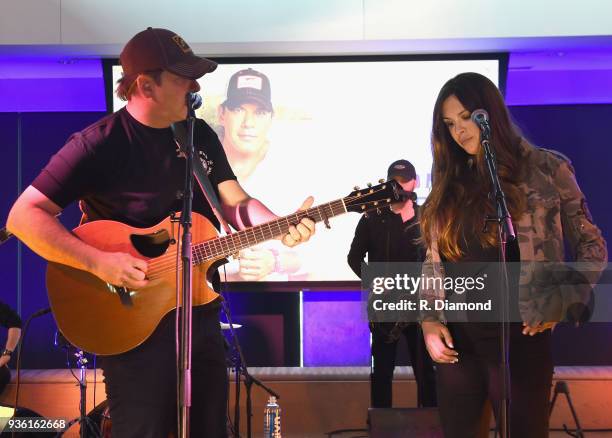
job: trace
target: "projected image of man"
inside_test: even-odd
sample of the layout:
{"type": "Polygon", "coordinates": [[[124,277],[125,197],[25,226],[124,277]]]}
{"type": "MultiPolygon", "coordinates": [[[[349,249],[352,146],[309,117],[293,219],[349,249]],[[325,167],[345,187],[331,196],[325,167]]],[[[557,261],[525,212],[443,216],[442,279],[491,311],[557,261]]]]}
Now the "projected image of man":
{"type": "MultiPolygon", "coordinates": [[[[218,134],[231,166],[239,182],[245,187],[256,190],[262,186],[269,187],[270,182],[268,178],[278,170],[268,165],[266,171],[261,168],[270,148],[268,136],[272,123],[274,111],[272,106],[270,80],[265,74],[251,68],[247,68],[234,73],[229,80],[226,99],[218,108],[218,120],[220,124],[218,134]]],[[[301,265],[300,259],[294,250],[284,248],[276,242],[272,241],[241,251],[239,255],[239,262],[226,265],[226,273],[228,281],[290,281],[290,276],[298,271],[301,265]]]]}
{"type": "Polygon", "coordinates": [[[253,69],[249,68],[236,72],[230,79],[227,92],[227,99],[219,106],[218,118],[222,128],[220,138],[234,172],[240,181],[245,181],[255,170],[257,166],[265,157],[269,147],[268,133],[272,123],[273,113],[270,82],[266,75],[253,69]]]}

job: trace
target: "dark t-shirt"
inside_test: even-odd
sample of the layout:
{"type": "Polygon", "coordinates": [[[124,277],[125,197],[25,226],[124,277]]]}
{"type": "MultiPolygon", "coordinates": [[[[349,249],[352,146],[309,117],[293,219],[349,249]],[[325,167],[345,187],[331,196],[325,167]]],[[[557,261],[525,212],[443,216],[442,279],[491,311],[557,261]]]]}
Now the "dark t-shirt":
{"type": "MultiPolygon", "coordinates": [[[[184,187],[185,159],[180,156],[171,128],[158,129],[145,126],[136,120],[123,108],[71,136],[66,145],[54,155],[32,184],[37,189],[62,208],[79,198],[86,221],[109,219],[122,222],[132,226],[147,227],[157,224],[174,211],[181,211],[181,195],[184,187]]],[[[218,195],[218,183],[235,178],[216,133],[203,121],[198,119],[195,126],[194,141],[199,156],[218,195]]],[[[218,223],[196,183],[193,205],[193,211],[204,215],[218,228],[218,223]]]]}

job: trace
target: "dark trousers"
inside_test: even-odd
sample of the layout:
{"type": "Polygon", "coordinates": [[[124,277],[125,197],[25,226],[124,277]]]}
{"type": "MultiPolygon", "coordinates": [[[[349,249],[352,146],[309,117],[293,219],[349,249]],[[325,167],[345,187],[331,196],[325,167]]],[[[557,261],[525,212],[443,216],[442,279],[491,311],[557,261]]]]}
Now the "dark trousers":
{"type": "MultiPolygon", "coordinates": [[[[390,408],[392,404],[392,383],[395,364],[398,339],[390,340],[389,333],[394,323],[375,323],[371,326],[372,336],[372,345],[373,369],[371,375],[371,406],[375,408],[390,408]]],[[[436,407],[436,387],[435,374],[430,356],[426,350],[420,328],[417,323],[412,323],[401,331],[406,340],[417,386],[417,406],[422,407],[436,407]]]]}
{"type": "MultiPolygon", "coordinates": [[[[112,424],[112,436],[118,438],[166,438],[171,432],[176,436],[177,414],[177,394],[176,390],[177,374],[175,346],[175,311],[164,317],[153,334],[141,345],[126,353],[114,356],[101,357],[100,361],[104,374],[112,424]]],[[[190,411],[191,437],[226,437],[227,395],[228,383],[224,343],[220,328],[218,308],[194,307],[193,321],[192,364],[192,403],[190,411]]]]}
{"type": "MultiPolygon", "coordinates": [[[[455,348],[459,353],[459,362],[454,364],[436,364],[439,411],[444,433],[446,438],[469,438],[477,436],[485,402],[489,399],[497,419],[501,397],[501,372],[499,356],[499,324],[460,324],[449,324],[455,348]]],[[[532,336],[521,335],[522,325],[514,323],[511,327],[510,354],[510,436],[524,438],[548,438],[549,399],[551,389],[553,368],[551,352],[551,330],[532,336]]]]}

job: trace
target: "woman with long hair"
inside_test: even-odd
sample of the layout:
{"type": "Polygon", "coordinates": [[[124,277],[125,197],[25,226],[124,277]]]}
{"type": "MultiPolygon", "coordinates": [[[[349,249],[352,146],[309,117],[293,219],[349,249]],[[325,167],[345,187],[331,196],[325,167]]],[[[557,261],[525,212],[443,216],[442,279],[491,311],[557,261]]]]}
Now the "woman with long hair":
{"type": "MultiPolygon", "coordinates": [[[[423,207],[421,224],[427,255],[424,269],[446,277],[477,276],[487,263],[495,266],[500,259],[497,224],[485,226],[485,217],[496,214],[495,203],[489,195],[492,186],[480,140],[480,129],[471,119],[472,112],[478,109],[488,111],[490,122],[490,143],[495,155],[499,178],[518,239],[507,243],[505,250],[507,262],[564,262],[564,238],[578,261],[593,262],[600,271],[607,260],[606,245],[599,230],[592,222],[584,197],[577,184],[569,160],[559,153],[534,147],[525,140],[514,125],[499,90],[487,77],[474,73],[463,73],[450,80],[442,87],[434,107],[432,135],[433,161],[433,188],[423,207]]],[[[447,322],[444,311],[430,311],[423,316],[422,325],[426,346],[436,364],[439,409],[445,437],[477,437],[480,422],[489,399],[497,418],[501,399],[500,320],[484,322],[447,322]]],[[[520,309],[523,322],[509,323],[510,423],[511,436],[525,438],[548,437],[548,408],[553,369],[551,350],[551,332],[559,318],[551,318],[551,313],[532,307],[530,316],[520,309]]],[[[529,287],[522,272],[510,270],[510,308],[519,314],[517,295],[520,283],[520,297],[529,287]]],[[[446,292],[434,291],[433,295],[444,300],[446,292]]],[[[432,296],[431,291],[420,291],[429,300],[432,296]]]]}

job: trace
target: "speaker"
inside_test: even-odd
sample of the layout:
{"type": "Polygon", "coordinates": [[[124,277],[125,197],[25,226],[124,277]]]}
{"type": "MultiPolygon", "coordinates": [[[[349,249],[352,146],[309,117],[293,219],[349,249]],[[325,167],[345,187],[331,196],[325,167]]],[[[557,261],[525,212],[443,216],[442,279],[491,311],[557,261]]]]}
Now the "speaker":
{"type": "Polygon", "coordinates": [[[370,438],[443,438],[443,434],[437,408],[370,408],[368,411],[368,429],[370,438]]]}

